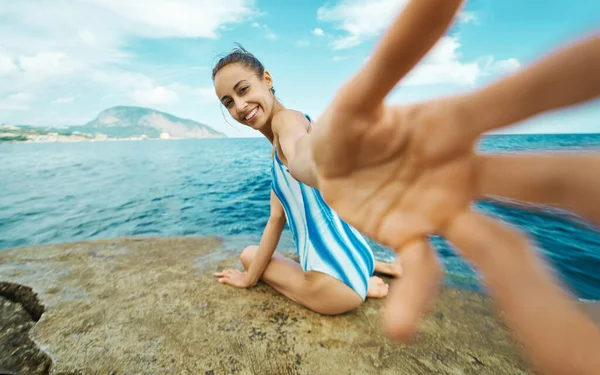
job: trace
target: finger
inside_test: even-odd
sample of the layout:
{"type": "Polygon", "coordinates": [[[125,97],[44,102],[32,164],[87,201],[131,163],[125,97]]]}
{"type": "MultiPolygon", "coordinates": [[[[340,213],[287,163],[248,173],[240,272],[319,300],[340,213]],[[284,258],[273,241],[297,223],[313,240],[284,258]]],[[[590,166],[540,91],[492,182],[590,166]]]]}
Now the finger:
{"type": "Polygon", "coordinates": [[[600,155],[596,153],[587,154],[538,154],[516,155],[478,155],[480,169],[478,187],[478,193],[480,197],[499,198],[528,203],[547,205],[569,210],[581,216],[596,225],[600,225],[600,195],[597,188],[600,184],[600,155]]]}
{"type": "Polygon", "coordinates": [[[219,279],[219,283],[228,285],[233,286],[239,288],[243,288],[244,286],[243,280],[238,279],[240,278],[230,277],[226,277],[219,279]]]}
{"type": "Polygon", "coordinates": [[[593,321],[581,311],[576,301],[554,275],[544,260],[538,256],[527,238],[520,232],[486,216],[472,211],[467,211],[459,216],[445,237],[455,245],[457,250],[472,262],[482,276],[482,280],[509,327],[512,335],[521,342],[523,348],[540,373],[556,374],[597,373],[594,369],[600,368],[600,360],[597,354],[600,347],[600,332],[593,321]]]}
{"type": "Polygon", "coordinates": [[[372,111],[381,104],[386,96],[403,76],[407,74],[427,52],[433,47],[449,26],[461,3],[459,0],[438,1],[434,0],[410,1],[383,37],[370,59],[365,66],[340,92],[338,96],[344,107],[359,112],[372,111]]]}
{"type": "MultiPolygon", "coordinates": [[[[387,299],[383,315],[383,325],[387,336],[392,340],[398,342],[406,342],[413,338],[417,330],[420,319],[433,305],[434,299],[439,289],[443,275],[442,269],[438,261],[437,256],[426,239],[412,241],[402,252],[403,276],[392,283],[387,299]]],[[[400,262],[398,257],[395,262],[400,262]]]]}
{"type": "Polygon", "coordinates": [[[241,271],[237,270],[233,269],[234,270],[229,270],[229,271],[226,276],[230,278],[235,278],[239,276],[240,272],[241,271]]]}
{"type": "Polygon", "coordinates": [[[230,269],[225,269],[227,270],[222,270],[224,271],[214,273],[214,276],[217,277],[222,277],[231,273],[232,270],[230,269]]]}
{"type": "Polygon", "coordinates": [[[508,77],[497,81],[479,90],[467,95],[464,109],[469,115],[468,126],[461,127],[461,133],[473,132],[479,135],[493,130],[502,128],[543,113],[587,101],[600,95],[600,72],[597,68],[600,64],[600,34],[592,34],[592,36],[561,49],[508,77]]]}

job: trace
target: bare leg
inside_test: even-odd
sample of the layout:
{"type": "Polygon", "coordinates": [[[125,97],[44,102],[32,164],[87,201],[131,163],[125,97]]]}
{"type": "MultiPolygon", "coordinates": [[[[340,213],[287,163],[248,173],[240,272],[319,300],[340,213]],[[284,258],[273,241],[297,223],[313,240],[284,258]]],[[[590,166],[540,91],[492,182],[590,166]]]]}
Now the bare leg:
{"type": "MultiPolygon", "coordinates": [[[[298,263],[279,254],[274,254],[260,279],[282,294],[294,301],[318,313],[330,315],[342,314],[358,307],[362,302],[360,296],[346,284],[328,275],[318,272],[304,272],[298,263]]],[[[257,251],[258,246],[249,246],[242,252],[240,259],[247,271],[257,251]]]]}

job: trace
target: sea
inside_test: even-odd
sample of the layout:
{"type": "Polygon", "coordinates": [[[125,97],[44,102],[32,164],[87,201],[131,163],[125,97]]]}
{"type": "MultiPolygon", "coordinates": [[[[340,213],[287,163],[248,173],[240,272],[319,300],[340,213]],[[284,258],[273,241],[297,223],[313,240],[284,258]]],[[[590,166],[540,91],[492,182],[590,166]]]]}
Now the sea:
{"type": "MultiPolygon", "coordinates": [[[[31,245],[103,239],[128,236],[219,236],[224,242],[222,252],[236,252],[251,244],[257,244],[269,216],[270,174],[270,144],[263,138],[160,140],[68,143],[0,143],[0,250],[31,245]]],[[[477,209],[528,233],[550,266],[574,296],[586,300],[600,300],[600,231],[571,214],[546,208],[520,207],[499,202],[477,202],[477,209]]],[[[477,147],[481,152],[508,153],[539,151],[600,151],[600,134],[562,134],[558,135],[494,135],[483,138],[477,147]]],[[[477,273],[441,238],[433,237],[432,242],[446,270],[446,284],[473,290],[482,290],[477,273]]],[[[393,259],[393,252],[369,239],[377,259],[388,261],[393,259]]],[[[287,227],[277,249],[293,252],[294,243],[287,227]]]]}

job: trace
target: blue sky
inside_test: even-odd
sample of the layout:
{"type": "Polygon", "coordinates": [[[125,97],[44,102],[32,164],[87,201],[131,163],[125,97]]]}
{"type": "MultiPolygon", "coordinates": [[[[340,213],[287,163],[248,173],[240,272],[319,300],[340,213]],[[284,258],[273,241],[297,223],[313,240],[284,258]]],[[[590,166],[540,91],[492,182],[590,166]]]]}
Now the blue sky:
{"type": "MultiPolygon", "coordinates": [[[[307,0],[303,1],[247,0],[147,0],[143,1],[93,0],[14,1],[0,0],[0,123],[44,125],[63,125],[82,124],[93,119],[100,110],[117,105],[135,105],[153,108],[205,123],[232,137],[261,136],[233,121],[220,106],[212,88],[211,71],[218,54],[229,51],[238,41],[261,59],[274,78],[277,95],[287,107],[303,111],[317,119],[337,90],[368,58],[381,34],[408,0],[307,0]]],[[[525,66],[570,41],[600,29],[600,3],[596,0],[561,1],[555,0],[469,0],[450,32],[388,98],[388,103],[407,103],[475,89],[525,66]]],[[[600,132],[600,102],[596,101],[564,112],[544,115],[511,128],[507,132],[566,133],[577,132],[600,132]]]]}

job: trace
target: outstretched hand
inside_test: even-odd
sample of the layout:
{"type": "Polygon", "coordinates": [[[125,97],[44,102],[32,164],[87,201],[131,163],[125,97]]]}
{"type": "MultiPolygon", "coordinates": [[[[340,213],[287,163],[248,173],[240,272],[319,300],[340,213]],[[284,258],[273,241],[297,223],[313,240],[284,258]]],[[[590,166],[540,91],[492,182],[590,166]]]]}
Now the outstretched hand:
{"type": "Polygon", "coordinates": [[[313,131],[313,150],[318,172],[319,188],[325,200],[343,219],[369,237],[402,253],[405,275],[391,287],[384,319],[388,332],[392,337],[405,340],[413,334],[418,320],[430,304],[441,278],[441,270],[426,238],[431,234],[443,234],[457,216],[469,211],[471,201],[477,196],[478,164],[473,148],[476,138],[463,136],[458,129],[465,122],[457,104],[452,98],[433,102],[408,106],[380,106],[371,111],[356,112],[345,105],[343,100],[332,105],[318,122],[313,131]]]}
{"type": "MultiPolygon", "coordinates": [[[[441,279],[441,268],[428,242],[428,235],[439,234],[451,241],[460,239],[462,254],[468,258],[481,248],[481,242],[469,236],[485,226],[485,217],[472,211],[470,206],[493,181],[502,180],[503,170],[490,171],[488,162],[475,152],[475,145],[482,133],[506,126],[542,112],[578,103],[598,95],[600,75],[581,74],[577,71],[593,72],[600,54],[590,57],[589,50],[600,50],[600,38],[592,39],[548,59],[505,80],[470,94],[433,100],[418,104],[399,106],[385,105],[384,99],[394,86],[442,36],[460,5],[460,1],[410,1],[404,11],[386,34],[371,58],[360,72],[341,88],[331,104],[317,121],[311,135],[312,147],[319,189],[327,203],[347,222],[369,237],[402,253],[405,275],[391,286],[384,315],[384,324],[390,338],[405,341],[414,334],[419,319],[431,304],[441,279]],[[571,62],[574,56],[580,56],[577,65],[571,62]]],[[[536,192],[557,191],[556,179],[542,179],[536,192]]]]}
{"type": "Polygon", "coordinates": [[[477,196],[478,162],[473,150],[478,134],[459,130],[468,119],[458,98],[449,98],[407,106],[388,106],[383,103],[385,97],[403,75],[407,73],[445,32],[461,1],[411,1],[380,43],[372,57],[362,70],[340,90],[333,102],[316,123],[311,135],[313,155],[316,165],[319,188],[325,200],[343,219],[369,237],[402,253],[405,275],[391,286],[384,314],[384,323],[388,335],[395,339],[406,341],[414,334],[419,319],[431,304],[441,280],[441,267],[428,242],[428,235],[442,233],[458,215],[469,211],[470,202],[477,196]]]}

